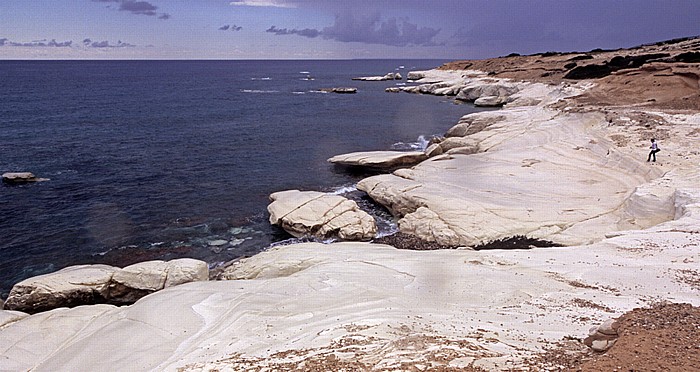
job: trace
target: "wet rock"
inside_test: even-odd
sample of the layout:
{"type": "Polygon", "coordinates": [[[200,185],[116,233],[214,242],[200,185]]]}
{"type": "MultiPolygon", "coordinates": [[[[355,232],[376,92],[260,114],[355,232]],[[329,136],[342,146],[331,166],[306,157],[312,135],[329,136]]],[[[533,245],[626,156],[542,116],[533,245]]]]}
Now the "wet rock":
{"type": "Polygon", "coordinates": [[[385,89],[385,92],[396,93],[402,92],[400,91],[402,90],[398,87],[389,87],[385,89]]]}
{"type": "Polygon", "coordinates": [[[351,240],[368,240],[375,236],[377,229],[374,218],[367,213],[361,210],[355,202],[339,195],[310,191],[290,190],[274,193],[270,197],[272,203],[267,207],[270,214],[270,223],[278,225],[295,237],[311,236],[326,238],[337,235],[340,239],[351,240]]]}
{"type": "Polygon", "coordinates": [[[33,174],[29,172],[9,172],[2,175],[2,182],[9,184],[20,184],[33,182],[44,181],[48,179],[38,178],[33,174]]]}

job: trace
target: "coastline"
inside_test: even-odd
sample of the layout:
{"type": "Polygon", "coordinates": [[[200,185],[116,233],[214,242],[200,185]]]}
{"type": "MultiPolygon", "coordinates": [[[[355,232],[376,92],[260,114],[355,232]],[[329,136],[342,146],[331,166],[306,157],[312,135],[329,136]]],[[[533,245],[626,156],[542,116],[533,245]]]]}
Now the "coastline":
{"type": "MultiPolygon", "coordinates": [[[[332,363],[349,368],[399,369],[411,365],[496,369],[522,368],[524,361],[565,338],[584,338],[589,328],[638,307],[665,301],[700,304],[697,287],[690,284],[697,275],[700,220],[700,193],[697,189],[699,154],[690,147],[700,125],[698,112],[595,104],[578,98],[596,89],[590,82],[549,85],[527,82],[502,110],[475,114],[471,118],[500,118],[472,135],[483,151],[473,155],[453,154],[436,155],[414,168],[372,178],[360,187],[404,219],[400,229],[429,240],[456,245],[522,233],[570,245],[562,248],[477,252],[465,249],[424,252],[396,250],[392,247],[362,243],[304,244],[277,247],[236,263],[227,275],[234,280],[185,284],[155,293],[126,308],[103,305],[52,310],[0,327],[0,344],[12,369],[52,370],[77,368],[116,369],[137,365],[147,370],[191,370],[283,368],[304,363],[332,363]],[[658,164],[645,164],[647,136],[659,132],[664,152],[658,164]],[[491,199],[487,190],[497,182],[491,179],[482,190],[473,183],[496,171],[500,179],[516,178],[491,199]],[[541,182],[552,188],[534,197],[524,190],[537,190],[541,182]],[[661,118],[657,128],[646,128],[642,118],[661,118]],[[548,214],[552,202],[569,203],[548,214]],[[474,173],[475,164],[498,164],[474,173]],[[122,345],[118,334],[138,342],[122,345]],[[529,212],[521,207],[528,200],[532,206],[529,212]],[[519,221],[501,231],[506,221],[519,221]]],[[[464,72],[435,70],[429,81],[446,83],[441,89],[459,84],[464,72]]]]}

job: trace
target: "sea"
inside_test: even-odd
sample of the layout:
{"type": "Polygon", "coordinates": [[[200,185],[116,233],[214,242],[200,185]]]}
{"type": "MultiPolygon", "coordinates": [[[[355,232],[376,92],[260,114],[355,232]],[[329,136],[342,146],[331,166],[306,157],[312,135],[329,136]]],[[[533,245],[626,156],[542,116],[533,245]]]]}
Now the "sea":
{"type": "Polygon", "coordinates": [[[441,135],[464,115],[479,109],[444,97],[384,92],[387,87],[411,84],[405,80],[407,72],[434,68],[447,61],[437,60],[257,60],[253,61],[0,61],[0,173],[26,171],[49,180],[32,184],[0,186],[0,297],[5,298],[15,282],[76,264],[108,264],[122,267],[139,261],[188,257],[206,260],[212,269],[236,258],[251,256],[273,246],[297,241],[281,229],[269,224],[267,209],[271,192],[292,189],[332,192],[352,197],[381,220],[381,234],[389,234],[397,229],[390,215],[353,187],[366,174],[328,164],[327,159],[335,155],[357,151],[422,149],[432,135],[441,135]],[[378,82],[352,81],[352,77],[384,75],[389,72],[400,72],[405,79],[378,82]],[[357,87],[357,94],[323,93],[322,88],[357,87]]]}

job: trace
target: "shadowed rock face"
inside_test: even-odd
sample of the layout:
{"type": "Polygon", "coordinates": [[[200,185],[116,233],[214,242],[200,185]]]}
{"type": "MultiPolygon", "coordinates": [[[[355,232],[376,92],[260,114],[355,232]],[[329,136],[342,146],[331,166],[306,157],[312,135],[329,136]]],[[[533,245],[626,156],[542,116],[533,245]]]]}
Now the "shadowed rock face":
{"type": "Polygon", "coordinates": [[[607,76],[616,71],[623,69],[627,69],[638,68],[652,60],[657,60],[672,56],[667,53],[652,53],[654,54],[649,54],[630,56],[615,56],[610,61],[603,64],[593,64],[575,67],[563,77],[566,79],[572,79],[576,80],[585,79],[595,79],[607,76]]]}

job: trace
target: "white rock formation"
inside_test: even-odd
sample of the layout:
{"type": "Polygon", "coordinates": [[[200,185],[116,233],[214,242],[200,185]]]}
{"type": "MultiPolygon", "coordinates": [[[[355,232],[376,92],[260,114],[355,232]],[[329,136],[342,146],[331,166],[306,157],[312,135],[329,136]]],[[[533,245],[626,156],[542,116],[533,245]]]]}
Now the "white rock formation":
{"type": "Polygon", "coordinates": [[[401,80],[402,78],[401,74],[399,73],[392,73],[390,72],[383,76],[378,76],[360,77],[352,78],[352,80],[367,81],[378,81],[397,80],[401,80]]]}
{"type": "MultiPolygon", "coordinates": [[[[281,369],[287,363],[298,365],[335,358],[379,369],[398,368],[402,363],[425,364],[443,354],[452,368],[471,364],[490,370],[519,370],[519,361],[566,337],[585,337],[593,324],[580,319],[608,319],[661,298],[700,305],[697,290],[677,279],[680,272],[697,269],[698,234],[678,231],[677,225],[700,226],[700,216],[694,214],[657,226],[656,230],[635,231],[588,246],[510,251],[473,251],[467,250],[409,251],[362,243],[306,244],[278,247],[241,261],[226,274],[240,280],[190,283],[156,292],[127,307],[100,305],[55,310],[30,316],[0,328],[0,346],[3,369],[42,371],[73,370],[144,370],[175,371],[281,369]],[[582,302],[591,303],[589,308],[574,305],[582,302]]],[[[692,198],[682,208],[699,204],[699,199],[692,198]]]]}
{"type": "Polygon", "coordinates": [[[104,303],[125,304],[132,303],[146,295],[165,288],[192,281],[207,281],[209,274],[206,262],[192,259],[177,259],[170,261],[148,261],[129,266],[122,269],[105,265],[82,265],[68,267],[53,273],[30,278],[14,285],[5,303],[5,309],[23,311],[33,313],[61,307],[70,307],[87,304],[104,303]]]}
{"type": "Polygon", "coordinates": [[[36,177],[33,173],[27,172],[10,172],[2,174],[2,181],[9,184],[19,184],[32,182],[45,181],[49,179],[36,177]]]}
{"type": "Polygon", "coordinates": [[[314,236],[322,238],[327,238],[335,235],[345,240],[369,240],[376,235],[377,230],[374,218],[359,208],[355,202],[339,195],[310,191],[289,190],[273,193],[270,197],[272,203],[267,207],[270,214],[270,223],[278,225],[295,237],[314,236]]]}
{"type": "Polygon", "coordinates": [[[326,160],[331,163],[348,166],[353,166],[379,170],[390,170],[402,167],[409,167],[419,163],[427,158],[424,152],[416,151],[412,152],[392,151],[372,151],[368,152],[359,152],[337,155],[326,160]]]}
{"type": "Polygon", "coordinates": [[[489,84],[478,87],[472,82],[471,92],[497,92],[504,89],[515,99],[531,97],[541,101],[537,106],[511,106],[499,111],[470,114],[446,134],[447,140],[428,149],[431,158],[410,169],[399,170],[389,175],[381,175],[362,180],[357,186],[401,218],[399,230],[439,244],[463,246],[518,235],[547,239],[566,245],[581,244],[601,239],[611,230],[647,227],[668,219],[672,207],[667,197],[663,213],[653,213],[645,219],[631,220],[628,215],[633,208],[621,208],[636,188],[661,175],[660,170],[619,152],[611,142],[604,139],[607,124],[600,114],[566,114],[545,106],[578,91],[572,87],[543,89],[544,85],[519,83],[518,87],[490,80],[489,84]]]}

